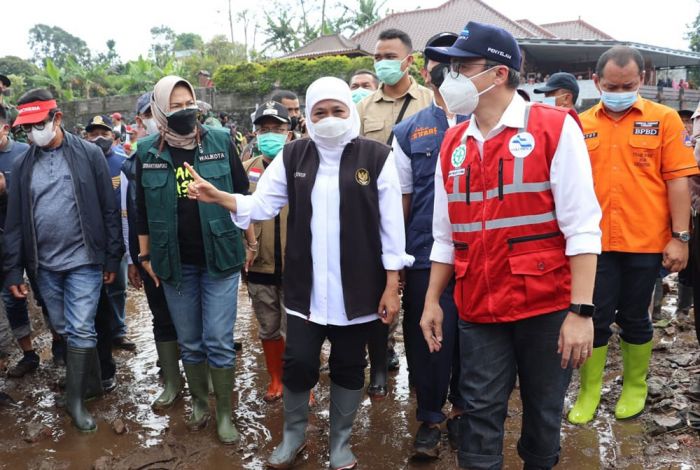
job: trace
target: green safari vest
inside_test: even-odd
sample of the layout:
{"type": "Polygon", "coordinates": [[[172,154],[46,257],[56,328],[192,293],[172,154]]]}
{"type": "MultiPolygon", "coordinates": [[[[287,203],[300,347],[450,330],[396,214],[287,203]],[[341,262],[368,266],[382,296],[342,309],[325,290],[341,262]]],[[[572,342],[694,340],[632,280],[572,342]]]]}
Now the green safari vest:
{"type": "MultiPolygon", "coordinates": [[[[144,190],[148,224],[150,235],[150,252],[152,268],[161,280],[175,286],[179,286],[182,278],[178,237],[177,204],[177,194],[175,170],[167,145],[159,155],[160,136],[156,134],[140,140],[136,154],[141,161],[143,167],[141,182],[144,190]]],[[[229,211],[215,204],[199,203],[200,221],[208,272],[215,277],[224,277],[242,269],[245,257],[240,229],[232,222],[229,211]]],[[[204,126],[202,130],[201,144],[195,149],[194,167],[198,174],[219,189],[230,193],[234,191],[229,159],[230,137],[228,130],[219,130],[204,126]]]]}

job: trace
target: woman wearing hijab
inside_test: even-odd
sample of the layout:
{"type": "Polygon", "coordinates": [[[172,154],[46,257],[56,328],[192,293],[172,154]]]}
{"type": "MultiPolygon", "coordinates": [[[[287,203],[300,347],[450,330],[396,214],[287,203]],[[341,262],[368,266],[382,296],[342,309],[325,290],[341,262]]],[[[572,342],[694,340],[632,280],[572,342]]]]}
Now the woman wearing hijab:
{"type": "MultiPolygon", "coordinates": [[[[177,76],[166,76],[156,84],[151,100],[151,110],[160,132],[141,140],[137,150],[137,226],[140,250],[139,261],[158,286],[162,280],[166,299],[177,334],[183,364],[192,399],[192,412],[187,424],[192,431],[204,427],[210,415],[208,401],[208,371],[211,376],[216,402],[217,434],[222,442],[228,444],[238,441],[238,433],[231,421],[231,400],[235,359],[233,333],[236,316],[239,278],[245,257],[240,230],[235,226],[226,210],[215,205],[199,203],[187,197],[187,189],[192,177],[186,168],[196,168],[199,175],[214,186],[224,191],[247,194],[248,181],[237,152],[227,131],[198,125],[195,91],[189,82],[177,76]]],[[[177,369],[177,356],[162,364],[164,369],[177,369]]]]}
{"type": "Polygon", "coordinates": [[[398,271],[413,260],[406,254],[399,179],[390,148],[380,143],[359,137],[359,119],[348,84],[336,78],[324,77],[311,84],[306,93],[306,119],[309,137],[288,143],[262,176],[252,196],[233,195],[219,190],[196,174],[187,196],[206,202],[216,203],[228,209],[239,226],[246,227],[250,220],[265,220],[273,217],[289,203],[284,281],[284,295],[287,314],[287,339],[283,371],[285,421],[282,441],[269,458],[268,465],[274,468],[288,468],[305,446],[309,392],[319,378],[319,353],[326,337],[332,343],[329,361],[331,382],[330,429],[330,464],[333,469],[354,468],[358,462],[348,446],[353,422],[363,394],[366,341],[374,322],[390,323],[399,310],[398,271]]]}

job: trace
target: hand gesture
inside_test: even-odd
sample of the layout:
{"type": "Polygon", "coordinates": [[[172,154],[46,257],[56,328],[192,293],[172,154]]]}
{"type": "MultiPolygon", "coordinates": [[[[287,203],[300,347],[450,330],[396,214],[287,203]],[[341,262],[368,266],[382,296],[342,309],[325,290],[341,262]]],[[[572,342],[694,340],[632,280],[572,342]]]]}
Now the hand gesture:
{"type": "Polygon", "coordinates": [[[185,162],[184,165],[194,179],[188,186],[188,191],[187,195],[189,199],[194,199],[206,203],[217,203],[220,191],[210,183],[201,177],[189,163],[185,162]]]}

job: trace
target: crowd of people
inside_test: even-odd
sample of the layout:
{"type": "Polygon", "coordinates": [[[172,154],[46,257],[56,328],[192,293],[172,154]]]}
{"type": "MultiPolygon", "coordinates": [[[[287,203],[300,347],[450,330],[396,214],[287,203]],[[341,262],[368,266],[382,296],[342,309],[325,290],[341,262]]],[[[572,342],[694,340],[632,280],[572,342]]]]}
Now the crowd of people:
{"type": "Polygon", "coordinates": [[[638,96],[644,77],[644,58],[633,47],[615,46],[599,56],[594,80],[601,102],[579,115],[574,109],[579,93],[576,77],[566,72],[553,73],[535,93],[545,95],[538,103],[520,89],[521,51],[513,35],[495,26],[470,21],[460,33],[437,33],[423,46],[422,86],[410,75],[414,47],[408,34],[392,28],[381,33],[376,44],[374,70],[356,70],[348,80],[321,76],[306,89],[304,109],[295,93],[278,89],[254,111],[250,140],[197,99],[194,86],[180,76],[165,76],[138,100],[132,125],[119,114],[93,116],[78,134],[66,132],[60,107],[48,89],[31,89],[18,100],[15,114],[0,106],[0,179],[4,290],[0,297],[24,357],[7,374],[17,379],[37,368],[40,359],[33,349],[27,308],[28,282],[52,329],[54,363],[66,366],[65,392],[59,401],[80,431],[94,432],[97,423],[84,403],[117,387],[112,347],[134,350],[125,321],[126,282],[145,293],[153,318],[153,334],[164,384],[152,408],[166,410],[182,396],[186,384],[190,399],[189,430],[202,429],[212,418],[208,394],[215,395],[214,420],[220,443],[233,444],[241,440],[231,415],[237,353],[234,338],[240,284],[244,279],[255,315],[270,382],[263,400],[284,402],[283,438],[266,461],[271,468],[290,468],[307,444],[306,430],[324,342],[330,341],[330,467],[350,469],[359,464],[351,448],[353,421],[365,393],[377,407],[388,394],[388,372],[400,368],[394,336],[401,322],[411,387],[417,400],[414,452],[417,457],[437,458],[444,427],[461,469],[503,468],[504,421],[517,379],[523,406],[522,430],[516,449],[526,469],[550,469],[558,463],[562,419],[583,426],[596,416],[613,322],[619,326],[624,378],[614,416],[628,420],[644,413],[653,331],[649,309],[656,280],[663,273],[683,271],[686,287],[700,296],[700,265],[688,254],[700,252],[698,225],[700,112],[674,110],[638,96]],[[564,400],[574,369],[579,369],[580,386],[574,407],[564,411],[564,400]],[[26,133],[28,144],[13,140],[12,127],[26,133]],[[369,383],[365,388],[366,357],[370,365],[369,383]]]}

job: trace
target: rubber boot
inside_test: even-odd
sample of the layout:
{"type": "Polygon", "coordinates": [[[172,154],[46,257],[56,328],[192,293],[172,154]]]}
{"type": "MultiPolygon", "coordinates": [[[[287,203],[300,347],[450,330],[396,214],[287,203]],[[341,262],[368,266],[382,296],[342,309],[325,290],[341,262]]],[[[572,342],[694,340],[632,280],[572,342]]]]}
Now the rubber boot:
{"type": "Polygon", "coordinates": [[[156,342],[156,348],[163,376],[163,391],[152,404],[153,410],[162,410],[170,408],[181,396],[184,384],[180,373],[179,362],[179,353],[177,341],[168,341],[166,342],[156,342]]]}
{"type": "Polygon", "coordinates": [[[607,345],[597,348],[593,348],[591,357],[589,357],[580,369],[580,387],[577,399],[574,405],[568,414],[568,421],[573,424],[585,424],[592,420],[595,414],[600,401],[603,376],[608,349],[607,345]]]}
{"type": "Polygon", "coordinates": [[[205,427],[210,416],[208,397],[209,368],[205,362],[191,365],[184,364],[184,368],[187,381],[191,396],[192,413],[187,422],[187,427],[191,430],[198,430],[205,427]]]}
{"type": "Polygon", "coordinates": [[[354,468],[357,464],[357,460],[351,450],[349,443],[353,425],[357,411],[363,395],[363,390],[349,390],[331,382],[330,405],[330,465],[333,470],[342,470],[354,468]]]}
{"type": "Polygon", "coordinates": [[[638,345],[628,343],[620,339],[623,361],[623,383],[622,392],[615,408],[615,415],[618,420],[629,419],[639,416],[644,410],[647,394],[647,377],[652,350],[653,345],[652,341],[638,345]]]}
{"type": "Polygon", "coordinates": [[[272,340],[262,340],[267,369],[270,376],[270,383],[266,393],[263,398],[265,402],[272,402],[281,398],[283,393],[282,377],[283,365],[283,357],[285,345],[284,338],[280,338],[272,340]]]}
{"type": "Polygon", "coordinates": [[[217,434],[220,441],[224,444],[233,444],[239,441],[240,437],[238,432],[235,426],[232,422],[231,415],[232,411],[231,400],[234,378],[234,368],[217,368],[209,365],[209,371],[216,399],[216,416],[217,434]]]}
{"type": "Polygon", "coordinates": [[[309,406],[309,391],[297,392],[293,392],[285,386],[283,390],[284,418],[283,437],[282,441],[274,450],[268,460],[267,465],[272,468],[279,469],[286,469],[291,468],[298,455],[302,452],[306,445],[305,437],[308,420],[309,406]]]}
{"type": "Polygon", "coordinates": [[[370,364],[370,383],[367,390],[368,395],[373,399],[384,399],[388,393],[387,384],[388,369],[387,362],[388,325],[380,324],[373,326],[370,331],[368,343],[368,349],[370,364]]]}
{"type": "Polygon", "coordinates": [[[85,393],[83,397],[85,401],[93,400],[103,395],[104,391],[102,383],[102,378],[100,362],[99,354],[90,355],[90,362],[87,376],[86,377],[86,382],[85,393]]]}
{"type": "Polygon", "coordinates": [[[66,392],[65,394],[66,398],[65,409],[72,419],[74,425],[82,432],[94,432],[97,427],[94,419],[85,407],[83,399],[87,388],[88,377],[92,372],[93,364],[98,361],[97,356],[97,352],[95,348],[79,348],[68,346],[67,351],[66,392]]]}
{"type": "Polygon", "coordinates": [[[688,314],[691,307],[693,307],[694,302],[693,295],[693,291],[692,287],[686,286],[679,282],[678,287],[678,296],[677,313],[682,313],[686,315],[688,314]]]}

